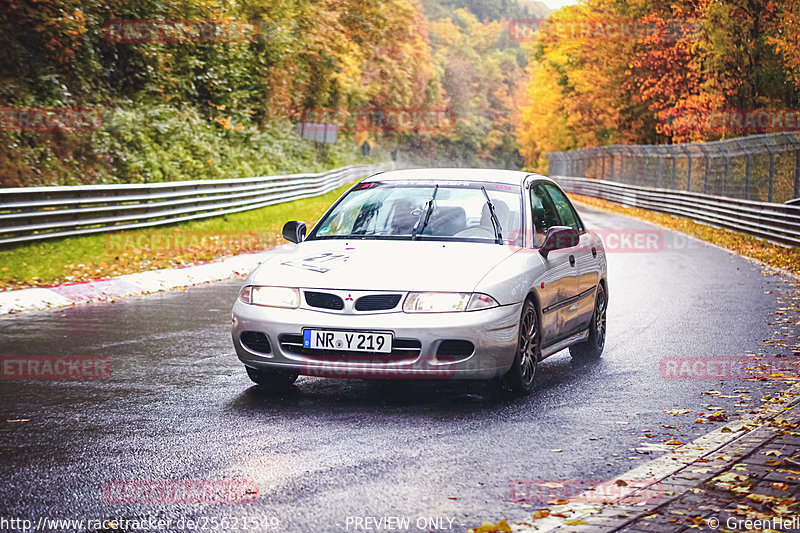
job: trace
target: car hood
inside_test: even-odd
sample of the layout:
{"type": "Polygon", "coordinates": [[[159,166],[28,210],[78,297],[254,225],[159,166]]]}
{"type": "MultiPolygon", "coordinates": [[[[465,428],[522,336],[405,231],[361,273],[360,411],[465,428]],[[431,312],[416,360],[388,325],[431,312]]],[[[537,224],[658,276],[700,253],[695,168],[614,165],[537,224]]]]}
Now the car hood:
{"type": "Polygon", "coordinates": [[[510,246],[495,244],[428,241],[362,240],[358,241],[330,240],[314,240],[301,243],[282,246],[273,250],[267,261],[251,273],[250,284],[350,290],[437,291],[471,292],[479,281],[495,266],[519,250],[510,246]]]}

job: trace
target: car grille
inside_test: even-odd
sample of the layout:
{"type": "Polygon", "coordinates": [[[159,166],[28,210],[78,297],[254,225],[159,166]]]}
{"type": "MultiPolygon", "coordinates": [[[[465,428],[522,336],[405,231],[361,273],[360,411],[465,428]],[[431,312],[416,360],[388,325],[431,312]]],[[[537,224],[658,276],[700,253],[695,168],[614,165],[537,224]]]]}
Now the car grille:
{"type": "Polygon", "coordinates": [[[292,354],[307,356],[329,361],[363,360],[371,358],[395,361],[399,359],[415,359],[421,354],[421,342],[415,339],[393,339],[392,353],[387,353],[356,351],[347,351],[304,348],[302,335],[284,334],[279,337],[279,342],[282,350],[292,354]]]}
{"type": "Polygon", "coordinates": [[[308,291],[304,291],[306,302],[309,306],[319,308],[334,310],[340,310],[344,309],[344,302],[341,297],[333,294],[320,292],[308,291]]]}
{"type": "Polygon", "coordinates": [[[394,309],[398,304],[402,296],[399,294],[376,294],[372,295],[369,295],[358,298],[355,303],[355,309],[358,311],[368,311],[387,310],[394,309]]]}
{"type": "Polygon", "coordinates": [[[271,353],[271,347],[268,339],[264,333],[251,331],[245,331],[240,334],[240,342],[249,349],[256,352],[266,354],[271,353]]]}

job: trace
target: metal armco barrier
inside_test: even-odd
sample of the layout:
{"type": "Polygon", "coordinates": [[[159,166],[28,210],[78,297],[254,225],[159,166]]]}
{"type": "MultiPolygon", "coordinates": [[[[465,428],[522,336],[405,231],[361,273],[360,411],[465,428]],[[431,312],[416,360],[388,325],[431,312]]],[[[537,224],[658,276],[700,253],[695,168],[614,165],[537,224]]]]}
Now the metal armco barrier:
{"type": "Polygon", "coordinates": [[[549,175],[556,175],[593,178],[637,186],[678,190],[747,200],[773,202],[786,202],[800,197],[800,132],[790,131],[726,139],[721,141],[663,145],[615,145],[561,152],[548,153],[549,175]]]}
{"type": "Polygon", "coordinates": [[[158,183],[14,188],[0,188],[0,247],[39,240],[94,234],[111,231],[144,228],[224,215],[315,196],[331,191],[348,182],[375,172],[392,169],[395,165],[391,162],[374,165],[355,165],[316,174],[297,174],[236,179],[179,181],[158,183]]]}
{"type": "Polygon", "coordinates": [[[702,223],[745,233],[785,246],[800,246],[800,206],[743,200],[683,191],[636,186],[601,180],[573,177],[551,176],[565,191],[603,199],[624,205],[686,217],[702,223]]]}

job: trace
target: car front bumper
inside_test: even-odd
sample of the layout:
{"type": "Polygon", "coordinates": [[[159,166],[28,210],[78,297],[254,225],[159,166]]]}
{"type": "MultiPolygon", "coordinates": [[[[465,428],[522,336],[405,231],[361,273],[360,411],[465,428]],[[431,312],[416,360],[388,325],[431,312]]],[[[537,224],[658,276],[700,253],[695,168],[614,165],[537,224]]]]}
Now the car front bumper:
{"type": "Polygon", "coordinates": [[[351,315],[304,309],[282,309],[250,305],[237,301],[233,308],[232,337],[238,358],[247,366],[256,369],[286,370],[304,375],[341,378],[430,379],[486,379],[503,375],[511,368],[516,352],[518,327],[522,303],[482,310],[466,312],[413,314],[401,312],[389,312],[351,315]],[[337,353],[296,348],[296,339],[307,328],[316,329],[392,333],[396,346],[401,343],[418,345],[418,349],[398,348],[405,351],[399,354],[337,353]],[[242,332],[263,333],[269,341],[269,353],[252,349],[242,343],[242,332]],[[445,341],[467,341],[474,346],[472,353],[447,351],[445,341]]]}

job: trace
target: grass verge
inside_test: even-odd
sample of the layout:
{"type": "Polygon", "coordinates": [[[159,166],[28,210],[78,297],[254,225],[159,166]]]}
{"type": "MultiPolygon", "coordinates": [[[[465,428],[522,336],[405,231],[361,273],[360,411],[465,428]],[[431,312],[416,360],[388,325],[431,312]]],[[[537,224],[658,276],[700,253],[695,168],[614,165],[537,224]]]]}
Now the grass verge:
{"type": "Polygon", "coordinates": [[[608,212],[634,217],[668,229],[676,230],[740,254],[763,262],[769,265],[789,271],[795,274],[800,274],[800,247],[788,248],[770,243],[749,235],[695,222],[690,219],[673,215],[655,212],[639,208],[623,206],[609,201],[582,195],[570,194],[570,198],[589,207],[608,212]]]}
{"type": "Polygon", "coordinates": [[[157,269],[183,266],[215,260],[247,252],[261,251],[285,242],[280,235],[283,224],[288,220],[303,220],[311,227],[331,204],[351,186],[347,184],[324,195],[275,205],[255,210],[159,228],[117,232],[36,243],[0,252],[0,290],[6,290],[92,280],[157,269]]]}

